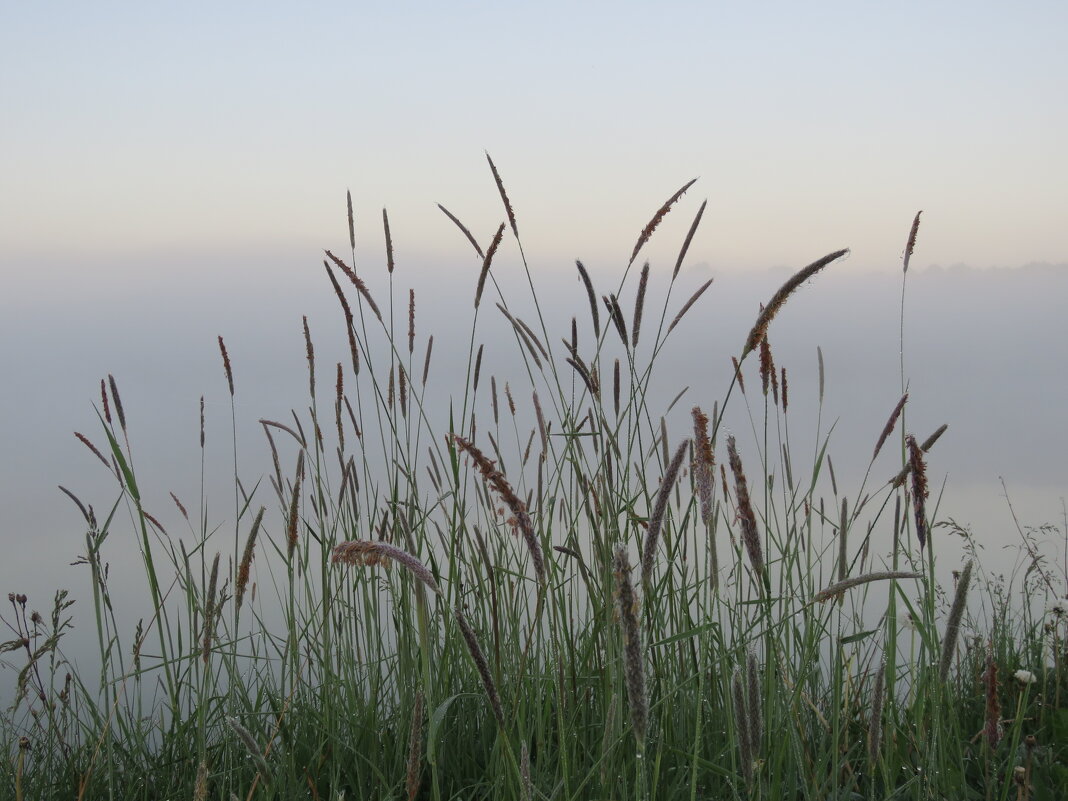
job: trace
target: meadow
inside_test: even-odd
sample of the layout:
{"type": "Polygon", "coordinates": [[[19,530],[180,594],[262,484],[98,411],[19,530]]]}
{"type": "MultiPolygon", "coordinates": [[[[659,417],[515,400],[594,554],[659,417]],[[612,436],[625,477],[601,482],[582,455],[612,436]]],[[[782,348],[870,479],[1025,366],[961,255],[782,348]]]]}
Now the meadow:
{"type": "MultiPolygon", "coordinates": [[[[504,183],[490,159],[504,220],[483,243],[446,207],[441,210],[472,250],[470,315],[456,325],[467,332],[461,394],[444,395],[434,387],[434,339],[419,326],[417,289],[399,288],[388,216],[383,210],[384,264],[357,265],[352,201],[347,208],[349,253],[323,252],[323,269],[339,304],[332,330],[348,341],[345,360],[321,364],[305,317],[308,404],[284,420],[262,419],[266,462],[232,447],[233,495],[225,517],[208,516],[204,478],[198,500],[140,485],[118,380],[101,380],[96,420],[76,438],[116,483],[113,497],[92,500],[63,489],[86,522],[82,565],[92,609],[79,609],[78,625],[96,624],[96,668],[78,671],[63,650],[76,610],[62,589],[48,609],[37,595],[9,594],[1,676],[15,691],[0,720],[9,768],[0,779],[0,796],[16,799],[690,799],[1057,799],[1068,789],[1068,574],[1050,558],[1050,548],[1068,543],[1068,525],[1019,529],[1018,558],[1013,569],[988,574],[966,528],[940,518],[929,482],[944,431],[911,431],[903,345],[900,396],[887,399],[887,422],[865,442],[834,442],[832,421],[791,417],[790,370],[773,352],[776,315],[796,292],[817,292],[820,273],[840,267],[848,251],[835,251],[802,268],[769,298],[755,298],[752,329],[711,335],[738,339],[731,361],[693,367],[722,374],[722,396],[708,408],[690,404],[684,386],[665,405],[656,367],[714,292],[711,280],[685,291],[675,286],[706,207],[697,208],[673,263],[655,270],[640,257],[667,214],[679,214],[691,181],[652,213],[614,287],[598,288],[580,261],[574,298],[539,297],[504,183]],[[108,553],[132,549],[140,552],[145,596],[134,614],[113,602],[108,553]],[[530,292],[503,292],[494,270],[502,248],[516,251],[530,292]],[[871,455],[863,475],[834,475],[835,447],[871,455]],[[964,542],[965,560],[941,566],[937,557],[949,537],[964,542]],[[486,345],[509,352],[507,374],[483,368],[486,345]],[[571,309],[570,328],[549,331],[548,303],[571,309]],[[794,446],[798,426],[814,429],[815,450],[794,446]],[[729,406],[749,427],[730,434],[722,420],[729,406]],[[647,302],[653,282],[668,282],[660,303],[647,302]]],[[[909,264],[919,233],[919,213],[905,239],[901,273],[902,341],[909,264]]],[[[223,336],[218,351],[236,432],[235,374],[223,336]]],[[[819,361],[817,408],[822,411],[826,381],[819,361]]],[[[203,400],[199,449],[206,456],[203,400]]]]}

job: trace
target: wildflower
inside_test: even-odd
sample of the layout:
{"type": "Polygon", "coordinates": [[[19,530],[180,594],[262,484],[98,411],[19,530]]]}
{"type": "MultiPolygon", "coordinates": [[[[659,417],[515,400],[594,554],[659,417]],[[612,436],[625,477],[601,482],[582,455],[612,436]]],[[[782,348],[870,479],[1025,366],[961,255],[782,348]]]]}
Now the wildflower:
{"type": "Polygon", "coordinates": [[[1013,675],[1018,682],[1024,685],[1032,684],[1037,682],[1037,677],[1032,672],[1022,669],[1016,671],[1013,675]]]}
{"type": "Polygon", "coordinates": [[[1047,614],[1062,619],[1068,615],[1068,598],[1058,598],[1047,608],[1047,614]]]}

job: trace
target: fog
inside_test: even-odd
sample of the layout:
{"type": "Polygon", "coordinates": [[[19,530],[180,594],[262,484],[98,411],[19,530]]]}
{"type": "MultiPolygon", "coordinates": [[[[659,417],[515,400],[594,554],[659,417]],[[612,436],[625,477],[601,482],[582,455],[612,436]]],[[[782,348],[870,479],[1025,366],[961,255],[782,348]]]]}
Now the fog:
{"type": "MultiPolygon", "coordinates": [[[[173,491],[192,511],[200,494],[199,399],[206,405],[205,494],[210,525],[232,538],[234,513],[230,402],[216,338],[224,335],[234,369],[238,470],[246,488],[272,471],[259,418],[291,421],[290,410],[308,407],[308,376],[301,317],[307,314],[316,352],[321,407],[332,408],[334,363],[350,364],[341,311],[323,271],[320,254],[310,249],[183,262],[184,256],[160,257],[133,271],[130,265],[23,263],[5,270],[19,285],[0,302],[0,364],[7,388],[0,396],[0,445],[5,455],[0,491],[0,544],[4,550],[2,590],[29,594],[31,605],[46,614],[54,589],[68,588],[79,603],[72,609],[83,634],[92,629],[88,569],[70,565],[85,550],[85,526],[77,509],[56,487],[63,484],[103,517],[119,497],[112,477],[72,433],[79,430],[100,446],[106,443],[98,416],[101,378],[114,375],[124,404],[133,458],[146,507],[171,533],[194,539],[168,494],[173,491]],[[122,267],[130,279],[99,283],[93,276],[122,267]]],[[[950,429],[930,454],[929,471],[938,514],[972,528],[993,570],[1009,565],[998,549],[1019,543],[1002,488],[1002,477],[1023,525],[1063,524],[1068,478],[1068,325],[1062,311],[1068,292],[1068,265],[1041,265],[998,270],[914,265],[907,277],[904,305],[904,377],[909,389],[905,426],[921,440],[944,422],[950,429]]],[[[846,259],[799,289],[772,323],[769,335],[776,361],[789,372],[789,432],[794,454],[815,454],[818,440],[834,425],[830,448],[841,492],[854,499],[877,437],[901,392],[901,272],[866,269],[846,259]],[[822,349],[826,375],[825,403],[818,410],[817,345],[822,349]]],[[[690,387],[670,419],[671,437],[689,436],[688,409],[721,401],[730,380],[730,356],[738,354],[759,307],[791,273],[786,267],[745,273],[695,263],[684,267],[666,305],[668,322],[699,284],[712,276],[714,284],[675,330],[658,358],[650,409],[659,415],[681,388],[690,387]]],[[[415,374],[420,373],[428,334],[436,337],[425,400],[435,430],[445,432],[450,396],[461,396],[478,264],[470,260],[415,268],[399,266],[393,278],[398,331],[406,331],[408,287],[416,288],[415,374]]],[[[534,266],[534,278],[553,353],[565,371],[561,341],[577,317],[581,353],[592,351],[589,308],[580,282],[557,268],[542,277],[534,266]]],[[[489,286],[480,310],[477,341],[487,346],[483,374],[510,381],[520,407],[530,408],[530,381],[517,359],[516,342],[494,304],[497,289],[489,286]]],[[[725,423],[753,465],[764,404],[753,358],[746,362],[746,395],[732,395],[725,423]]],[[[105,546],[120,600],[145,602],[137,545],[125,524],[105,546]]],[[[493,270],[511,309],[541,331],[518,257],[504,253],[493,270]]],[[[667,264],[653,270],[637,362],[648,360],[670,273],[667,264]]],[[[381,306],[388,309],[389,283],[380,264],[361,268],[381,306]]],[[[897,472],[899,456],[889,447],[874,467],[869,491],[897,472]]],[[[620,271],[589,264],[598,292],[617,292],[620,271]]],[[[485,377],[474,409],[481,420],[491,420],[485,377]]],[[[632,309],[637,273],[633,271],[620,294],[624,309],[632,309]]],[[[612,333],[605,351],[610,358],[619,342],[612,333]]],[[[959,543],[942,550],[958,561],[959,543]]]]}

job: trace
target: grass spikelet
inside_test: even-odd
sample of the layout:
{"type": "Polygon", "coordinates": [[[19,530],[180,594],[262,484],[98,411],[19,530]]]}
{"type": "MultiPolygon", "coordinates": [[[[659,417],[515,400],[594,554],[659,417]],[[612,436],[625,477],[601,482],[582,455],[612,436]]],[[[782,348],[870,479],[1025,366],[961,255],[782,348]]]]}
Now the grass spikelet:
{"type": "Polygon", "coordinates": [[[910,230],[903,259],[903,272],[907,273],[908,267],[915,248],[922,210],[917,212],[910,230]]]}
{"type": "Polygon", "coordinates": [[[394,271],[394,253],[387,211],[384,207],[382,213],[387,260],[387,271],[391,276],[394,271]]]}
{"type": "Polygon", "coordinates": [[[714,512],[713,502],[714,480],[714,456],[712,444],[708,431],[709,419],[697,405],[691,411],[694,424],[694,464],[693,468],[694,482],[697,489],[701,512],[701,518],[706,528],[713,586],[718,586],[718,575],[719,571],[717,547],[710,528],[714,512]]]}
{"type": "Polygon", "coordinates": [[[656,496],[644,543],[642,562],[642,583],[647,586],[650,580],[658,542],[663,525],[668,503],[684,457],[691,441],[687,439],[680,443],[667,467],[656,496]]]}
{"type": "Polygon", "coordinates": [[[650,238],[663,219],[683,194],[696,182],[696,178],[686,183],[677,191],[658,209],[642,231],[635,245],[631,256],[628,262],[628,268],[634,261],[642,248],[650,238]]]}
{"type": "Polygon", "coordinates": [[[403,365],[399,364],[397,366],[399,401],[402,415],[407,416],[408,404],[408,387],[407,374],[403,365]]]}
{"type": "Polygon", "coordinates": [[[746,665],[750,735],[752,746],[754,753],[760,753],[763,737],[763,721],[759,670],[754,652],[747,648],[746,655],[746,665]]]}
{"type": "Polygon", "coordinates": [[[424,697],[422,691],[417,691],[411,721],[405,785],[408,801],[414,801],[419,791],[422,757],[422,734],[424,711],[424,697]]]}
{"type": "Polygon", "coordinates": [[[269,783],[271,778],[269,768],[258,744],[250,731],[241,724],[236,718],[227,716],[226,721],[245,747],[249,755],[256,765],[257,770],[264,781],[269,783]]]}
{"type": "Polygon", "coordinates": [[[236,590],[236,596],[235,601],[237,609],[241,607],[249,579],[251,563],[253,558],[256,541],[265,511],[265,507],[261,506],[258,512],[248,535],[235,584],[236,590]]]}
{"type": "MultiPolygon", "coordinates": [[[[199,761],[195,780],[193,797],[194,801],[206,801],[209,789],[208,784],[208,768],[206,758],[199,761]]],[[[21,801],[20,797],[17,801],[21,801]]]]}
{"type": "Polygon", "coordinates": [[[426,353],[425,357],[421,383],[425,387],[427,380],[430,365],[434,339],[432,334],[428,339],[426,353]]]}
{"type": "Polygon", "coordinates": [[[743,374],[742,374],[739,360],[735,357],[730,357],[734,368],[734,373],[740,389],[740,390],[744,396],[745,390],[743,374]]]}
{"type": "MultiPolygon", "coordinates": [[[[122,431],[126,433],[126,421],[123,407],[119,393],[118,394],[117,384],[112,374],[109,373],[108,378],[116,412],[122,431]]],[[[232,377],[230,373],[229,361],[226,355],[225,349],[222,345],[222,337],[219,338],[220,345],[223,349],[224,359],[226,366],[227,374],[231,389],[229,390],[233,396],[233,388],[232,377]]]]}
{"type": "Polygon", "coordinates": [[[844,496],[841,503],[838,544],[839,544],[838,561],[838,582],[844,581],[847,577],[848,571],[848,555],[847,540],[849,519],[848,512],[847,500],[844,496]]]}
{"type": "Polygon", "coordinates": [[[567,358],[565,362],[573,367],[580,377],[591,394],[595,397],[599,397],[599,387],[594,381],[593,376],[585,364],[578,356],[571,358],[567,358]]]}
{"type": "Polygon", "coordinates": [[[611,319],[624,345],[628,345],[628,339],[625,324],[619,304],[615,294],[601,297],[611,319]]]}
{"type": "Polygon", "coordinates": [[[588,297],[594,330],[596,338],[600,339],[600,327],[599,312],[596,300],[596,295],[593,288],[592,282],[588,273],[581,261],[576,260],[576,265],[581,279],[585,287],[588,297]]]}
{"type": "Polygon", "coordinates": [[[621,366],[620,361],[617,357],[614,362],[613,379],[613,399],[615,416],[618,417],[620,412],[621,371],[621,366]]]}
{"type": "Polygon", "coordinates": [[[477,392],[480,376],[484,345],[480,345],[476,355],[474,370],[473,374],[472,391],[473,394],[477,392]]]}
{"type": "Polygon", "coordinates": [[[307,316],[302,317],[303,323],[303,330],[306,347],[306,358],[308,363],[309,377],[309,386],[310,396],[314,402],[316,394],[315,391],[316,386],[315,377],[315,363],[314,348],[310,333],[307,316]]]}
{"type": "Polygon", "coordinates": [[[872,461],[874,461],[886,441],[894,429],[908,399],[909,395],[905,393],[894,407],[879,437],[872,455],[872,461]]]}
{"type": "Polygon", "coordinates": [[[637,613],[638,604],[630,576],[631,568],[625,547],[618,547],[614,553],[613,568],[616,588],[615,597],[624,646],[624,672],[632,727],[639,751],[644,751],[648,712],[648,700],[645,687],[644,662],[637,613]]]}
{"type": "Polygon", "coordinates": [[[520,759],[521,789],[521,801],[532,801],[533,797],[533,787],[531,777],[529,748],[526,742],[521,744],[520,759]]]}
{"type": "Polygon", "coordinates": [[[710,278],[703,284],[698,289],[687,301],[681,308],[667,329],[668,335],[676,327],[683,317],[711,285],[714,279],[710,278]]]}
{"type": "Polygon", "coordinates": [[[760,363],[759,372],[762,383],[762,391],[765,398],[768,394],[770,380],[775,374],[775,367],[772,356],[770,345],[766,337],[760,341],[759,348],[759,357],[760,363]]]}
{"type": "Polygon", "coordinates": [[[495,234],[490,246],[486,252],[476,288],[476,293],[474,303],[475,310],[479,307],[485,284],[495,252],[499,246],[503,236],[504,223],[501,223],[495,234]]]}
{"type": "Polygon", "coordinates": [[[736,667],[732,675],[731,684],[731,690],[738,736],[739,755],[743,774],[747,783],[751,783],[753,776],[753,761],[752,736],[740,668],[736,667]]]}
{"type": "Polygon", "coordinates": [[[74,436],[88,448],[105,466],[108,470],[113,472],[113,467],[92,442],[84,435],[79,432],[74,432],[74,436]]]}
{"type": "Polygon", "coordinates": [[[849,253],[848,249],[843,249],[829,254],[800,270],[782,285],[759,314],[748,336],[739,360],[744,360],[748,353],[755,349],[766,335],[770,323],[792,293],[798,289],[802,284],[834,261],[849,253]]]}
{"type": "Polygon", "coordinates": [[[650,265],[647,260],[642,269],[635,304],[632,326],[632,347],[636,348],[638,343],[648,281],[650,269],[650,265]]]}
{"type": "Polygon", "coordinates": [[[331,562],[336,563],[363,566],[388,565],[394,561],[407,569],[417,579],[433,592],[440,595],[441,591],[434,577],[424,563],[411,554],[389,543],[381,541],[347,541],[339,544],[332,549],[331,562]]]}
{"type": "Polygon", "coordinates": [[[991,750],[996,749],[1002,737],[1001,709],[998,690],[997,666],[994,656],[993,643],[989,645],[985,671],[983,675],[983,683],[985,692],[984,735],[987,744],[991,750]]]}
{"type": "Polygon", "coordinates": [[[414,352],[415,330],[415,288],[409,290],[409,303],[408,326],[408,349],[410,355],[414,352]]]}
{"type": "Polygon", "coordinates": [[[499,173],[491,157],[487,152],[486,157],[492,172],[497,187],[506,210],[508,221],[515,237],[518,239],[518,233],[514,211],[505,189],[499,173]]]}
{"type": "Polygon", "coordinates": [[[548,449],[547,430],[546,423],[538,396],[536,390],[533,393],[533,403],[535,411],[542,451],[542,458],[544,459],[548,449]]]}
{"type": "Polygon", "coordinates": [[[339,444],[339,450],[343,452],[345,448],[345,442],[343,421],[342,414],[344,391],[343,366],[339,361],[336,365],[335,398],[335,418],[339,444]]]}
{"type": "Polygon", "coordinates": [[[878,764],[879,754],[881,748],[882,726],[882,714],[885,695],[885,676],[886,664],[884,660],[880,665],[875,677],[868,730],[868,741],[869,761],[873,766],[878,764]]]}
{"type": "MultiPolygon", "coordinates": [[[[787,372],[785,366],[781,366],[781,385],[782,407],[784,414],[788,408],[788,393],[787,372]]],[[[785,462],[789,467],[789,461],[785,462]]]]}
{"type": "MultiPolygon", "coordinates": [[[[218,335],[218,342],[223,362],[224,370],[227,381],[230,396],[234,397],[234,383],[231,362],[222,336],[218,335]]],[[[120,423],[122,419],[121,408],[117,402],[116,404],[119,409],[120,423]]],[[[114,384],[111,385],[114,393],[114,384]]]]}
{"type": "Polygon", "coordinates": [[[350,249],[354,251],[355,245],[354,216],[351,191],[347,190],[346,194],[347,206],[347,219],[350,249]]]}
{"type": "Polygon", "coordinates": [[[220,553],[216,552],[210,573],[207,598],[203,610],[204,620],[203,624],[201,657],[206,665],[209,659],[214,631],[214,622],[216,610],[216,599],[220,553]]]}
{"type": "Polygon", "coordinates": [[[691,244],[693,238],[703,216],[707,203],[707,198],[701,205],[692,223],[678,255],[676,263],[673,270],[672,279],[673,283],[679,273],[684,259],[691,244]]]}
{"type": "Polygon", "coordinates": [[[825,378],[825,371],[824,360],[821,347],[817,345],[818,375],[818,394],[819,402],[822,406],[824,400],[825,378]]]}
{"type": "Polygon", "coordinates": [[[304,454],[302,450],[298,455],[297,467],[295,473],[293,488],[287,519],[287,556],[291,559],[298,542],[298,516],[301,485],[303,474],[303,466],[304,454]]]}
{"type": "Polygon", "coordinates": [[[966,602],[973,566],[973,561],[969,560],[963,569],[958,580],[953,600],[947,620],[946,628],[939,665],[939,676],[941,681],[946,682],[955,654],[960,631],[960,626],[966,602]]]}
{"type": "Polygon", "coordinates": [[[373,299],[365,283],[358,277],[353,268],[349,267],[343,260],[337,257],[330,251],[326,249],[325,254],[349,279],[368,305],[380,322],[382,319],[382,315],[377,305],[373,299]]]}
{"type": "Polygon", "coordinates": [[[438,208],[454,223],[465,236],[472,245],[480,259],[484,259],[484,255],[483,251],[469,230],[460,220],[441,204],[437,204],[438,208]]]}
{"type": "Polygon", "coordinates": [[[104,419],[108,425],[112,425],[112,420],[108,398],[106,389],[105,380],[101,378],[100,383],[100,388],[104,419]]]}
{"type": "Polygon", "coordinates": [[[454,610],[456,619],[473,662],[479,675],[495,718],[502,732],[506,727],[505,719],[498,691],[484,653],[473,630],[458,606],[454,610]]]}
{"type": "Polygon", "coordinates": [[[915,520],[917,537],[921,551],[925,546],[928,533],[926,515],[926,501],[928,494],[926,471],[921,449],[913,436],[909,435],[906,439],[907,446],[909,451],[909,461],[911,469],[912,487],[912,498],[915,520]]]}
{"type": "MultiPolygon", "coordinates": [[[[511,511],[517,526],[530,552],[535,572],[539,583],[545,583],[545,570],[544,557],[525,504],[516,494],[506,477],[480,449],[467,439],[454,434],[453,439],[459,448],[471,457],[480,473],[501,498],[511,511]]],[[[506,384],[506,392],[511,400],[510,394],[506,384]]]]}
{"type": "Polygon", "coordinates": [[[743,466],[737,451],[735,437],[731,436],[728,439],[728,452],[730,465],[735,478],[739,522],[741,526],[742,541],[745,547],[755,574],[762,584],[764,576],[764,564],[763,553],[755,515],[752,507],[743,466]]]}
{"type": "MultiPolygon", "coordinates": [[[[948,428],[948,424],[943,424],[930,435],[920,446],[920,450],[924,453],[928,452],[945,432],[948,428]]],[[[910,461],[891,481],[892,486],[896,488],[902,486],[913,468],[910,461]]]]}
{"type": "Polygon", "coordinates": [[[904,571],[875,571],[863,575],[855,576],[836,582],[822,590],[813,597],[812,602],[824,602],[837,596],[854,587],[879,580],[902,579],[921,579],[924,575],[918,572],[904,571]]]}

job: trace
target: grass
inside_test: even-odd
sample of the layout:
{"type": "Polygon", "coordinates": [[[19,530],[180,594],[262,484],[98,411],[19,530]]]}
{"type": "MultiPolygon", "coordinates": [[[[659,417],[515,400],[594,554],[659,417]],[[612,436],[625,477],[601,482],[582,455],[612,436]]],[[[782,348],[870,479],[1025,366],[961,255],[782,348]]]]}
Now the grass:
{"type": "MultiPolygon", "coordinates": [[[[0,720],[11,769],[0,778],[0,796],[18,799],[312,798],[317,799],[993,799],[1056,798],[1067,785],[1066,577],[1049,566],[1041,541],[1068,531],[1022,529],[1020,569],[994,580],[974,557],[961,566],[955,588],[939,586],[935,566],[941,539],[967,530],[933,518],[926,504],[926,466],[937,436],[920,444],[907,427],[907,394],[893,408],[863,477],[834,477],[822,417],[822,360],[815,455],[798,458],[792,439],[788,376],[768,344],[776,313],[804,281],[835,265],[843,250],[799,270],[761,309],[725,377],[726,391],[713,409],[653,408],[662,391],[654,367],[681,319],[699,305],[708,282],[679,303],[674,284],[705,207],[701,205],[679,251],[661,309],[646,294],[655,277],[636,259],[691,184],[670,197],[640,234],[618,287],[601,295],[580,262],[576,319],[559,347],[548,330],[504,183],[490,161],[507,219],[485,251],[457,218],[442,208],[476,252],[463,396],[441,398],[429,377],[434,339],[415,336],[415,291],[395,294],[392,244],[386,215],[388,299],[380,307],[357,269],[351,197],[348,259],[327,251],[324,265],[339,304],[350,350],[346,362],[328,366],[333,390],[323,399],[313,341],[305,318],[310,404],[289,421],[261,421],[272,461],[259,475],[233,445],[233,528],[207,520],[204,480],[198,509],[170,495],[185,536],[174,535],[144,506],[157,492],[139,485],[117,381],[101,382],[98,434],[78,437],[110,472],[118,488],[103,517],[68,491],[86,519],[85,564],[99,646],[99,673],[74,671],[61,648],[73,622],[67,593],[57,592],[49,620],[36,613],[24,595],[12,595],[4,621],[13,635],[2,647],[17,695],[0,720]],[[134,628],[113,604],[106,565],[110,548],[139,548],[147,595],[134,628]],[[506,376],[481,374],[490,296],[505,320],[514,372],[506,376]],[[494,258],[510,233],[527,274],[530,297],[505,297],[494,276],[494,258]],[[745,441],[720,431],[728,404],[743,406],[753,432],[745,441]],[[620,298],[637,283],[632,314],[620,298]]],[[[226,345],[219,341],[231,401],[236,389],[226,345]]],[[[917,233],[919,216],[909,234],[902,291],[917,233]]]]}

